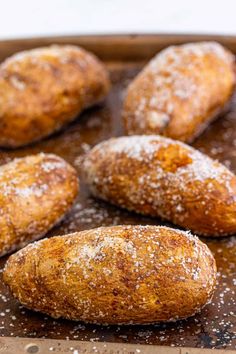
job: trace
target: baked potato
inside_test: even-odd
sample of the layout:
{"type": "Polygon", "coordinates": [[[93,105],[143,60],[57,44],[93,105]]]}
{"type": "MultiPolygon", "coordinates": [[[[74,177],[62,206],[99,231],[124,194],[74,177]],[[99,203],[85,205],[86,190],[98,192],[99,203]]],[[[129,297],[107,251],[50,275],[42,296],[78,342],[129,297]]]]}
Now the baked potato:
{"type": "Polygon", "coordinates": [[[94,147],[83,159],[83,172],[85,180],[93,195],[116,205],[138,213],[162,218],[200,235],[211,236],[222,236],[236,233],[236,177],[224,166],[184,143],[160,136],[144,136],[134,136],[114,138],[103,142],[94,147]]]}
{"type": "Polygon", "coordinates": [[[76,172],[66,161],[56,155],[39,153],[40,154],[14,160],[0,167],[0,228],[1,232],[0,239],[0,256],[13,251],[22,247],[26,244],[45,235],[47,231],[60,221],[65,214],[71,207],[77,195],[78,189],[78,182],[76,172]]]}
{"type": "Polygon", "coordinates": [[[103,64],[94,55],[79,47],[68,45],[55,45],[47,47],[39,48],[18,53],[7,59],[0,66],[0,146],[14,148],[34,142],[43,138],[62,128],[66,124],[74,120],[81,111],[97,103],[105,97],[109,89],[109,80],[108,73],[103,64]]]}
{"type": "Polygon", "coordinates": [[[214,290],[216,279],[216,268],[215,261],[208,247],[197,238],[186,232],[165,227],[151,226],[110,226],[42,240],[29,245],[11,256],[7,262],[3,274],[4,282],[8,284],[14,296],[24,305],[28,308],[45,313],[55,318],[62,317],[68,319],[104,324],[144,324],[165,321],[173,321],[191,316],[197,312],[211,300],[214,290]]]}
{"type": "Polygon", "coordinates": [[[218,43],[214,42],[204,42],[200,43],[193,43],[169,47],[156,55],[145,67],[131,83],[128,88],[123,110],[123,115],[125,130],[128,135],[143,134],[160,134],[168,137],[186,142],[190,142],[201,133],[220,112],[226,108],[228,102],[232,95],[235,84],[235,62],[234,55],[218,43]]]}

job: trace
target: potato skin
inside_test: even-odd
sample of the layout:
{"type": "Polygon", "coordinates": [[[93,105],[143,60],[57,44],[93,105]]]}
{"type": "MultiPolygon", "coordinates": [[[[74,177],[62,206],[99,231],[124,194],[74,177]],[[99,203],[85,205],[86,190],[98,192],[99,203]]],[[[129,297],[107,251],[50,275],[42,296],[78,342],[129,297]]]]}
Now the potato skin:
{"type": "Polygon", "coordinates": [[[142,324],[165,321],[172,321],[193,315],[209,302],[213,294],[216,280],[216,268],[215,261],[208,247],[197,238],[186,232],[165,227],[151,226],[112,226],[99,228],[42,240],[29,245],[10,257],[6,264],[3,276],[4,282],[8,284],[15,297],[28,308],[43,312],[55,318],[61,317],[74,320],[82,320],[88,322],[108,324],[142,324]]]}
{"type": "Polygon", "coordinates": [[[47,47],[39,48],[18,53],[7,59],[0,66],[0,146],[14,148],[28,144],[43,138],[62,128],[66,124],[74,120],[79,113],[84,109],[93,105],[103,99],[108,92],[110,86],[108,73],[104,66],[94,55],[79,47],[68,45],[54,45],[47,47]]]}
{"type": "Polygon", "coordinates": [[[236,233],[236,177],[226,167],[187,145],[178,141],[160,136],[131,136],[110,139],[95,146],[85,157],[83,163],[83,171],[85,180],[93,195],[114,204],[135,212],[165,219],[201,235],[210,236],[221,236],[236,233]]]}
{"type": "Polygon", "coordinates": [[[215,42],[201,42],[169,47],[159,53],[150,61],[136,78],[131,83],[128,88],[123,110],[123,114],[125,130],[128,135],[143,134],[160,134],[168,137],[186,142],[192,142],[225,107],[231,96],[235,85],[235,62],[234,55],[219,44],[215,42]]]}
{"type": "Polygon", "coordinates": [[[1,232],[0,243],[0,256],[22,247],[28,243],[45,235],[47,231],[53,227],[70,209],[73,204],[78,192],[78,181],[75,169],[61,158],[52,154],[45,154],[41,153],[39,154],[30,156],[23,158],[16,159],[9,163],[0,167],[0,228],[1,232]]]}

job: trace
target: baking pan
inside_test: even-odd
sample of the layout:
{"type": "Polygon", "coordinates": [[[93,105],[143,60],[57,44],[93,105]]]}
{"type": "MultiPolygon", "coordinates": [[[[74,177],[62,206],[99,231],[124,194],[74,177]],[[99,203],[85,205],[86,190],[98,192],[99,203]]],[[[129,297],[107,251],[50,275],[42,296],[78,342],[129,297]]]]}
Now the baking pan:
{"type": "MultiPolygon", "coordinates": [[[[139,326],[106,326],[90,325],[60,319],[54,320],[42,314],[27,310],[14,300],[0,280],[0,336],[5,337],[27,337],[31,341],[44,338],[48,339],[111,342],[115,343],[123,348],[125,343],[134,343],[138,349],[138,344],[198,348],[236,349],[236,237],[217,239],[203,239],[215,255],[218,267],[218,287],[212,302],[201,313],[187,320],[174,323],[139,326]]],[[[121,108],[126,86],[142,67],[156,52],[169,45],[195,41],[210,40],[217,40],[236,54],[236,37],[177,35],[123,35],[121,36],[77,36],[0,41],[0,60],[17,51],[55,43],[68,43],[82,46],[98,55],[107,65],[110,71],[113,85],[110,93],[104,103],[85,112],[74,122],[62,131],[36,144],[16,150],[0,150],[0,163],[2,164],[14,158],[43,151],[57,154],[73,164],[80,175],[80,168],[81,156],[93,146],[99,142],[112,136],[122,135],[121,108]]],[[[81,190],[76,204],[71,212],[58,227],[54,228],[47,236],[58,235],[100,226],[123,224],[153,224],[158,225],[165,224],[158,219],[144,217],[130,213],[92,198],[81,179],[81,190]]],[[[194,143],[194,147],[220,161],[236,173],[236,100],[233,99],[229,111],[212,124],[194,143]]],[[[5,338],[0,343],[0,352],[4,354],[4,347],[7,342],[5,338]]],[[[4,266],[7,257],[3,257],[0,262],[1,270],[4,266]]],[[[113,353],[111,348],[107,353],[113,353]]],[[[70,352],[61,350],[61,353],[70,352]]]]}

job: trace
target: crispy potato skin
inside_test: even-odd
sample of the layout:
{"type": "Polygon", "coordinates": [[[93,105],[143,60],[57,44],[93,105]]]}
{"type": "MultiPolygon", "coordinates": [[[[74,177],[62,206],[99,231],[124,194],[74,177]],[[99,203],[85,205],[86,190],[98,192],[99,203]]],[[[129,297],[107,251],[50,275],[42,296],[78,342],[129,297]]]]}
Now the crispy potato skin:
{"type": "Polygon", "coordinates": [[[47,231],[60,221],[67,211],[69,211],[78,193],[78,181],[75,169],[61,158],[52,154],[41,154],[16,159],[9,163],[0,167],[0,228],[1,232],[0,243],[0,256],[22,247],[28,243],[45,235],[47,231]]]}
{"type": "Polygon", "coordinates": [[[105,97],[108,92],[110,84],[107,70],[99,60],[92,54],[78,47],[69,45],[53,46],[40,48],[18,53],[7,59],[0,66],[0,146],[14,148],[28,144],[43,138],[60,129],[66,124],[74,120],[79,113],[84,109],[92,105],[97,103],[105,97]]]}
{"type": "Polygon", "coordinates": [[[111,139],[95,146],[85,157],[83,163],[83,171],[85,179],[93,195],[119,206],[135,212],[165,219],[201,235],[210,236],[221,236],[236,233],[236,177],[227,168],[184,143],[160,136],[131,136],[111,139]]]}
{"type": "Polygon", "coordinates": [[[233,54],[215,42],[202,42],[182,45],[169,47],[159,53],[150,61],[136,78],[131,83],[128,88],[123,110],[124,126],[128,135],[141,134],[160,134],[168,137],[186,142],[190,142],[201,133],[218,114],[224,109],[232,94],[235,84],[235,60],[233,54]]]}
{"type": "Polygon", "coordinates": [[[149,226],[114,226],[100,228],[42,240],[29,245],[10,257],[6,264],[3,276],[5,283],[8,284],[15,297],[28,308],[43,312],[51,316],[96,323],[110,324],[147,323],[166,321],[172,321],[193,315],[209,302],[214,290],[216,279],[216,268],[215,261],[208,247],[197,238],[186,232],[165,227],[149,226]]]}

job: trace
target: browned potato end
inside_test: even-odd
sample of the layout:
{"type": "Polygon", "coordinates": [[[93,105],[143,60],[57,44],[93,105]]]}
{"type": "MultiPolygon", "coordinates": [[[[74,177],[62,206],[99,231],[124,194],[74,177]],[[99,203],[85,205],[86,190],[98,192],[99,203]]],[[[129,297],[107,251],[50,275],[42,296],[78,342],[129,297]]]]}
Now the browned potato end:
{"type": "Polygon", "coordinates": [[[73,167],[61,158],[52,154],[41,154],[16,159],[9,163],[0,167],[0,228],[1,232],[0,241],[0,256],[22,247],[26,244],[45,235],[47,231],[63,218],[64,214],[69,211],[74,202],[78,192],[78,181],[76,172],[73,167]]]}
{"type": "Polygon", "coordinates": [[[226,167],[187,145],[161,136],[131,136],[111,139],[95,146],[85,157],[83,167],[85,179],[93,195],[121,207],[143,214],[165,219],[201,235],[210,236],[222,236],[236,233],[236,177],[226,167]]]}
{"type": "Polygon", "coordinates": [[[47,47],[39,48],[18,53],[7,59],[0,66],[0,146],[13,148],[25,145],[31,143],[49,135],[58,130],[76,118],[81,111],[99,102],[107,95],[110,85],[108,72],[103,64],[91,53],[79,47],[70,45],[54,45],[47,47]]]}
{"type": "Polygon", "coordinates": [[[31,309],[45,313],[56,318],[61,317],[69,319],[95,323],[110,324],[144,324],[165,321],[173,321],[191,316],[197,312],[211,300],[214,290],[216,279],[216,268],[215,261],[208,247],[197,238],[186,232],[165,227],[147,226],[114,226],[100,228],[42,240],[29,245],[10,257],[6,264],[3,276],[5,283],[8,284],[13,294],[22,304],[31,309]]]}
{"type": "Polygon", "coordinates": [[[159,134],[183,141],[190,142],[204,130],[209,124],[225,107],[232,95],[235,84],[235,59],[233,54],[216,42],[202,42],[200,43],[192,43],[176,46],[172,46],[160,52],[150,61],[136,78],[131,83],[128,88],[124,104],[123,114],[125,129],[128,135],[143,134],[159,134]]]}

